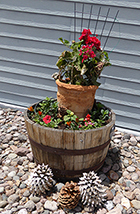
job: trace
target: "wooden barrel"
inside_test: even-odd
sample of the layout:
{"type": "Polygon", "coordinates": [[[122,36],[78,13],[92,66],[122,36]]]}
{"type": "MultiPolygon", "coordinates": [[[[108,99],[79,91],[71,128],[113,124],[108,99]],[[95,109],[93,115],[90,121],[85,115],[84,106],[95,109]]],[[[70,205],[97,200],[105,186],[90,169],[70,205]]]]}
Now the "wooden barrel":
{"type": "Polygon", "coordinates": [[[108,151],[110,140],[110,134],[115,124],[115,115],[113,111],[112,112],[111,120],[107,125],[100,128],[93,129],[80,131],[78,130],[66,130],[50,128],[42,126],[34,122],[28,118],[27,113],[28,110],[25,110],[25,121],[28,134],[33,154],[34,158],[37,163],[43,163],[49,165],[53,171],[55,177],[62,178],[72,178],[81,176],[83,172],[88,172],[93,170],[96,171],[100,169],[104,162],[108,151]]]}

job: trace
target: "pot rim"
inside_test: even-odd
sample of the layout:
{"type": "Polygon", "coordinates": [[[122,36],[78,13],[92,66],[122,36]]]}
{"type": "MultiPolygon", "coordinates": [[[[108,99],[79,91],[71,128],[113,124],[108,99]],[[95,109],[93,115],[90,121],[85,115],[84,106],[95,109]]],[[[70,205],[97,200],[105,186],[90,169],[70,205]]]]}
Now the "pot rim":
{"type": "Polygon", "coordinates": [[[77,90],[81,91],[90,90],[94,90],[92,89],[97,90],[98,88],[98,86],[94,85],[87,86],[77,85],[69,84],[62,82],[58,79],[57,78],[56,83],[58,87],[62,87],[68,90],[77,90]]]}

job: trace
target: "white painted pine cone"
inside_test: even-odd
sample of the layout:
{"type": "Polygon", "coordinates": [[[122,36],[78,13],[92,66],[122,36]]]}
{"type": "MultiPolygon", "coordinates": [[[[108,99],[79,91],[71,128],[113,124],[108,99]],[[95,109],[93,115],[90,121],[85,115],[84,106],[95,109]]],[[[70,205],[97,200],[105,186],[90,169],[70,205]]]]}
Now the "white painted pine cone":
{"type": "Polygon", "coordinates": [[[106,192],[105,194],[106,189],[105,189],[104,185],[101,184],[102,181],[100,179],[94,171],[92,171],[88,173],[83,173],[83,177],[79,178],[79,183],[78,183],[81,195],[81,200],[84,206],[85,205],[86,205],[90,207],[94,207],[101,206],[102,204],[106,199],[105,200],[106,192]]]}
{"type": "Polygon", "coordinates": [[[38,194],[45,193],[47,189],[48,192],[53,185],[53,175],[52,171],[48,165],[44,165],[44,162],[42,165],[38,164],[38,165],[30,175],[29,180],[28,178],[27,184],[30,188],[30,191],[34,194],[38,194]]]}

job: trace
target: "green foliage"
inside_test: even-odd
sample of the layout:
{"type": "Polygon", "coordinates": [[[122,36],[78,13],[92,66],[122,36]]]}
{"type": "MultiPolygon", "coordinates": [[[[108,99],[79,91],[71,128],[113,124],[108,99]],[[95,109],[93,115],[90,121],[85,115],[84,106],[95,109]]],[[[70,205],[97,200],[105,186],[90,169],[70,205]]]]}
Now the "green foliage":
{"type": "Polygon", "coordinates": [[[28,115],[30,119],[31,119],[35,122],[43,126],[54,128],[57,128],[60,123],[61,123],[61,119],[59,118],[57,118],[58,106],[57,102],[56,100],[52,98],[46,97],[46,99],[42,101],[38,104],[33,107],[34,111],[32,112],[33,111],[28,111],[28,115]],[[43,118],[47,115],[51,116],[51,120],[47,125],[43,120],[43,118]]]}
{"type": "Polygon", "coordinates": [[[51,98],[46,97],[46,99],[37,104],[32,107],[29,108],[28,113],[28,117],[36,123],[40,124],[40,125],[52,128],[57,128],[55,129],[62,128],[74,130],[85,130],[102,127],[108,123],[111,115],[109,109],[99,102],[95,103],[92,110],[88,112],[90,113],[84,118],[78,118],[72,111],[67,109],[64,115],[61,117],[58,116],[58,104],[56,100],[51,98]],[[48,123],[44,122],[44,118],[46,117],[46,114],[49,118],[48,123]]]}

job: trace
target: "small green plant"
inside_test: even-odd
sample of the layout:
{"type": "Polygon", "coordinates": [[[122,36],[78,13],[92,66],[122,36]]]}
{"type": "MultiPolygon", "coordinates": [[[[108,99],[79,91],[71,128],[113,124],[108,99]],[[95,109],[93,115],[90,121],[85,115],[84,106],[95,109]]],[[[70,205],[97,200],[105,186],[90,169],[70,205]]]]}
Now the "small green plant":
{"type": "Polygon", "coordinates": [[[72,111],[67,109],[63,109],[63,113],[62,114],[62,109],[58,107],[58,103],[55,99],[46,97],[47,98],[36,105],[35,105],[28,108],[28,117],[35,122],[43,126],[59,129],[83,130],[85,130],[97,128],[106,125],[109,121],[111,115],[110,110],[105,107],[104,105],[99,102],[95,102],[95,103],[92,110],[87,114],[85,118],[78,118],[72,111]]]}

